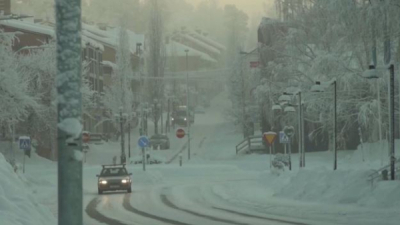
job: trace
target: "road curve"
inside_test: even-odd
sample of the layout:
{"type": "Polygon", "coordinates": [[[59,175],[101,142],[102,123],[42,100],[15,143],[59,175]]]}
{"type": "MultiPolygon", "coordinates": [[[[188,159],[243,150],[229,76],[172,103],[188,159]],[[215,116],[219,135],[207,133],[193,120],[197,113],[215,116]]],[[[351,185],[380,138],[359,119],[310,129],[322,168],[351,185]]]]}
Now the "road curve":
{"type": "Polygon", "coordinates": [[[97,210],[97,206],[100,201],[98,197],[94,197],[87,206],[85,210],[88,216],[97,221],[103,223],[110,225],[129,225],[122,222],[105,216],[98,211],[97,210]]]}
{"type": "Polygon", "coordinates": [[[165,223],[175,225],[190,225],[190,224],[178,221],[165,218],[150,214],[143,211],[137,209],[132,206],[130,202],[130,194],[126,194],[123,200],[123,207],[128,211],[134,213],[138,215],[152,219],[165,223]]]}

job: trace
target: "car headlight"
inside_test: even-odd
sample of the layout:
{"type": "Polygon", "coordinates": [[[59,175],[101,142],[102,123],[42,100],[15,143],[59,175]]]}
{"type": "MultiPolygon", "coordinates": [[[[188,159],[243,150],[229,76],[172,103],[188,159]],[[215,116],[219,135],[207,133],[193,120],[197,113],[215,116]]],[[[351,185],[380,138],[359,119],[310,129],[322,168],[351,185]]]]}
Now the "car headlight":
{"type": "Polygon", "coordinates": [[[128,183],[128,180],[126,179],[122,179],[121,182],[125,184],[126,183],[128,183]]]}
{"type": "Polygon", "coordinates": [[[107,181],[105,180],[100,181],[101,184],[107,184],[107,181]]]}

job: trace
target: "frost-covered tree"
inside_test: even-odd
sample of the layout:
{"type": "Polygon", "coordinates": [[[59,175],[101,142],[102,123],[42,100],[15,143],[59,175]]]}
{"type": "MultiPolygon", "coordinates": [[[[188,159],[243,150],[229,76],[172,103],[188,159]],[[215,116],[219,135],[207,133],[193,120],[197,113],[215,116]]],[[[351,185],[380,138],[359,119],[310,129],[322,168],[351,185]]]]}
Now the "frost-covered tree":
{"type": "Polygon", "coordinates": [[[158,125],[160,119],[162,114],[162,105],[164,94],[164,86],[162,78],[164,77],[165,61],[166,63],[165,56],[164,29],[163,17],[164,13],[164,6],[165,2],[157,0],[149,0],[147,4],[149,4],[150,11],[149,16],[149,22],[147,30],[147,45],[148,49],[147,54],[147,70],[149,78],[147,82],[148,96],[148,100],[152,106],[152,119],[154,123],[154,130],[156,134],[159,132],[158,125]]]}
{"type": "MultiPolygon", "coordinates": [[[[41,47],[24,50],[24,54],[20,54],[17,58],[19,67],[18,68],[21,74],[25,74],[25,78],[28,82],[28,89],[30,94],[37,102],[38,106],[34,108],[30,108],[26,117],[20,122],[19,127],[38,142],[39,152],[46,154],[45,151],[55,150],[55,148],[57,129],[57,110],[55,82],[56,70],[56,58],[55,43],[51,42],[40,46],[41,47]]],[[[88,77],[89,75],[88,64],[83,61],[83,72],[81,89],[82,95],[83,110],[86,110],[93,105],[93,98],[94,92],[90,86],[88,77]]]]}
{"type": "Polygon", "coordinates": [[[112,116],[119,113],[121,106],[124,113],[131,113],[133,110],[133,106],[134,98],[132,88],[133,74],[132,67],[131,52],[131,48],[129,42],[129,37],[126,29],[124,25],[125,22],[121,22],[122,26],[120,27],[119,34],[119,40],[117,49],[116,60],[116,67],[112,77],[112,83],[110,87],[106,88],[104,97],[103,102],[106,108],[112,112],[112,116]]]}
{"type": "Polygon", "coordinates": [[[0,123],[4,126],[10,126],[25,119],[28,115],[30,110],[39,108],[36,99],[30,91],[29,86],[30,79],[28,71],[21,70],[17,55],[12,50],[12,45],[15,38],[13,34],[0,32],[0,58],[1,62],[0,69],[0,103],[2,106],[0,109],[0,123]]]}
{"type": "MultiPolygon", "coordinates": [[[[363,140],[370,139],[377,133],[377,117],[376,86],[375,82],[369,82],[362,77],[362,73],[367,69],[372,59],[372,48],[376,42],[383,43],[385,36],[392,40],[392,52],[396,54],[399,28],[398,19],[399,13],[396,1],[350,1],[344,0],[334,1],[324,0],[308,1],[304,0],[302,5],[297,5],[296,12],[287,17],[284,23],[272,21],[269,28],[264,30],[268,33],[268,44],[264,43],[260,48],[263,59],[263,77],[273,87],[277,87],[274,101],[289,86],[295,86],[305,92],[309,91],[315,80],[328,81],[336,78],[338,86],[338,145],[347,149],[346,144],[356,145],[358,138],[358,127],[364,128],[368,137],[363,140]],[[387,18],[388,23],[385,23],[385,14],[387,18]],[[382,28],[387,27],[387,32],[382,28]],[[275,26],[276,30],[271,30],[275,26]]],[[[333,105],[332,88],[328,88],[326,93],[320,94],[314,94],[308,93],[304,95],[306,112],[307,127],[310,134],[324,133],[333,131],[333,105]]],[[[382,113],[387,109],[387,102],[385,96],[387,88],[385,82],[379,82],[381,94],[382,113]]],[[[383,66],[383,49],[377,52],[377,63],[383,66]]],[[[387,117],[383,114],[383,121],[387,121],[387,117]]],[[[281,3],[286,1],[276,1],[281,3]]]]}

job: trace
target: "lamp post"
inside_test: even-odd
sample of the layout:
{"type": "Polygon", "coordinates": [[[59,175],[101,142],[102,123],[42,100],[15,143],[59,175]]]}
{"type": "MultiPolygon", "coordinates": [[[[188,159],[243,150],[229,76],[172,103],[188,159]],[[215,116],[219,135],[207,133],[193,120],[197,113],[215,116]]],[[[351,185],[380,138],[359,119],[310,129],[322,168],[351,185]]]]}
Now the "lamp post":
{"type": "MultiPolygon", "coordinates": [[[[390,73],[389,84],[389,97],[390,95],[389,102],[389,150],[390,164],[391,180],[395,180],[395,128],[394,124],[395,120],[395,109],[394,105],[395,101],[394,88],[395,79],[394,72],[394,67],[393,63],[391,63],[388,68],[390,73]]],[[[377,74],[378,69],[376,69],[374,65],[370,65],[370,66],[369,70],[368,70],[363,73],[363,77],[367,79],[378,79],[379,77],[378,72],[377,74]]],[[[382,69],[385,70],[387,69],[382,69]]]]}
{"type": "Polygon", "coordinates": [[[187,74],[186,85],[186,95],[187,93],[186,100],[186,113],[187,121],[186,119],[187,124],[188,132],[187,131],[188,143],[188,160],[190,160],[190,126],[190,122],[189,99],[189,81],[188,60],[188,56],[189,50],[187,49],[185,50],[186,56],[186,70],[187,74]]]}
{"type": "Polygon", "coordinates": [[[119,116],[117,116],[117,120],[118,119],[120,124],[121,142],[121,153],[120,160],[121,164],[125,164],[126,162],[126,158],[124,142],[124,135],[123,124],[125,120],[125,119],[122,112],[123,108],[121,107],[120,106],[119,112],[119,116]]]}
{"type": "MultiPolygon", "coordinates": [[[[305,160],[304,141],[304,132],[303,121],[304,121],[303,117],[302,98],[302,92],[300,91],[298,91],[294,93],[283,92],[283,96],[298,96],[298,138],[299,166],[301,167],[305,167],[305,160]]],[[[287,111],[286,107],[285,109],[285,113],[287,111]]]]}
{"type": "MultiPolygon", "coordinates": [[[[240,57],[241,62],[240,66],[241,66],[240,74],[241,72],[241,85],[242,91],[241,95],[242,99],[242,122],[243,132],[244,138],[247,138],[248,135],[246,123],[246,111],[245,94],[245,85],[243,71],[243,57],[240,57]]],[[[248,54],[247,52],[241,51],[240,52],[241,56],[244,55],[248,54]]]]}
{"type": "Polygon", "coordinates": [[[334,108],[333,113],[334,119],[333,123],[334,127],[333,137],[334,141],[333,145],[334,151],[334,170],[337,170],[337,83],[336,79],[330,80],[332,81],[322,83],[319,81],[316,82],[315,85],[312,86],[311,91],[314,92],[324,92],[326,87],[329,86],[333,86],[334,90],[334,108]]]}

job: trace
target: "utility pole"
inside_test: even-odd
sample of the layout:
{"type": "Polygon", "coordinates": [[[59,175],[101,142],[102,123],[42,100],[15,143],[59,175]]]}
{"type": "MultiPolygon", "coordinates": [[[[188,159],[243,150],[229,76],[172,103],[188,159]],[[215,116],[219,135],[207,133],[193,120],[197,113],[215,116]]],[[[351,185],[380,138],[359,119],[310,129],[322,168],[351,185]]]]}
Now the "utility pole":
{"type": "Polygon", "coordinates": [[[187,74],[186,85],[186,90],[187,94],[186,99],[186,108],[187,110],[186,115],[187,121],[186,119],[188,130],[188,134],[187,132],[188,140],[188,160],[190,160],[190,119],[189,102],[189,79],[188,62],[188,54],[189,50],[187,49],[185,50],[186,56],[186,70],[187,74]]]}
{"type": "Polygon", "coordinates": [[[81,126],[82,111],[81,84],[81,38],[80,34],[81,28],[81,0],[55,0],[56,22],[57,52],[57,69],[56,84],[57,92],[58,132],[57,131],[58,140],[58,225],[82,225],[83,221],[82,212],[83,212],[82,189],[82,164],[81,157],[76,157],[82,154],[82,140],[80,131],[76,130],[72,131],[65,128],[73,123],[77,126],[81,126]]]}
{"type": "Polygon", "coordinates": [[[120,125],[121,141],[121,155],[120,160],[121,164],[127,163],[126,162],[126,158],[124,142],[125,138],[124,140],[124,131],[123,126],[124,120],[122,111],[123,109],[124,108],[120,107],[120,114],[119,119],[120,125]]]}

